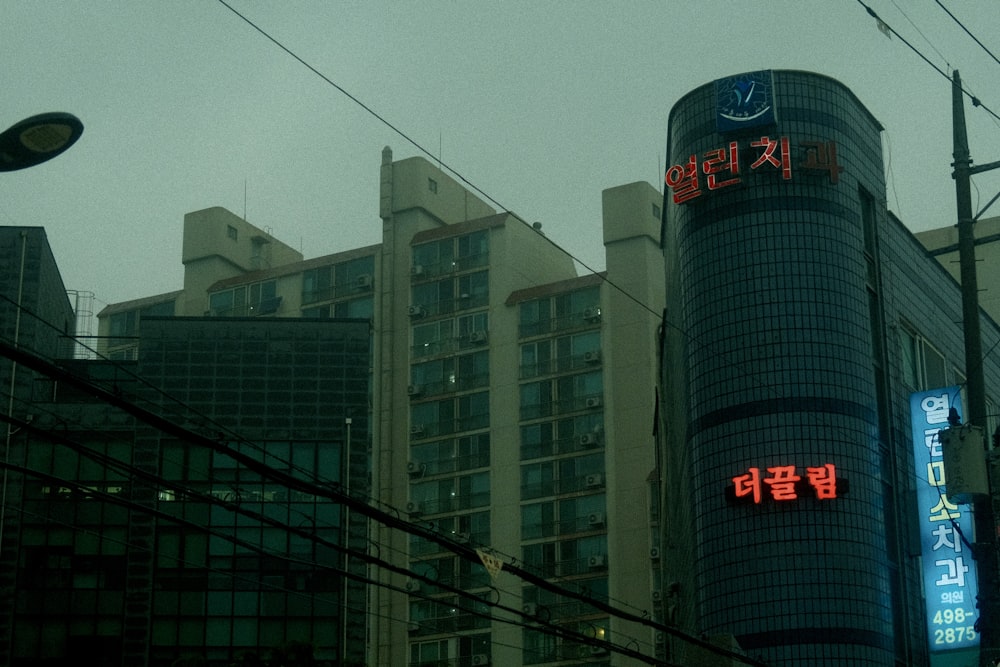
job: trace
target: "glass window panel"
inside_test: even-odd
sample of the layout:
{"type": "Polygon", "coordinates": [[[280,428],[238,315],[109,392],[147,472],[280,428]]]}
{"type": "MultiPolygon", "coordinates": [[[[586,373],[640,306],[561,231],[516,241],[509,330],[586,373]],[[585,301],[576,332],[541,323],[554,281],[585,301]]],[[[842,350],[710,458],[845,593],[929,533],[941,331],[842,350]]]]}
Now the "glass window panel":
{"type": "Polygon", "coordinates": [[[373,310],[374,302],[373,297],[367,297],[352,300],[348,302],[348,308],[347,317],[353,318],[368,319],[373,318],[373,310]]]}
{"type": "Polygon", "coordinates": [[[937,388],[947,386],[946,368],[944,357],[929,345],[925,344],[924,349],[926,376],[926,384],[925,389],[937,388]]]}

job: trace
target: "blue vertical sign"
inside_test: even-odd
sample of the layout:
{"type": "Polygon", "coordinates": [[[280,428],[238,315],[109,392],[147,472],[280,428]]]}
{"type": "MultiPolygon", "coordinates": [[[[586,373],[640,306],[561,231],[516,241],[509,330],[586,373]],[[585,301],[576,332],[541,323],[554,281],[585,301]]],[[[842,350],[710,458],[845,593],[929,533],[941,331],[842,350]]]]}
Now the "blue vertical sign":
{"type": "Polygon", "coordinates": [[[910,396],[911,423],[916,477],[918,521],[919,525],[928,636],[931,652],[976,647],[980,640],[975,630],[977,585],[975,563],[969,546],[972,542],[973,520],[969,508],[952,503],[946,496],[944,466],[938,431],[948,427],[949,408],[955,408],[961,417],[960,389],[957,385],[945,388],[915,393],[910,396]]]}

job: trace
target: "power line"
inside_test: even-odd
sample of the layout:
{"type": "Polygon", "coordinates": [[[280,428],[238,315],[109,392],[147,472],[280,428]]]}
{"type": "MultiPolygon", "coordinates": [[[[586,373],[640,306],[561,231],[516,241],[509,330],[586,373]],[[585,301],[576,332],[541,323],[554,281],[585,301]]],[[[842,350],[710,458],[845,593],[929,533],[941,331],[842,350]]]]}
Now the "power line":
{"type": "MultiPolygon", "coordinates": [[[[856,0],[867,12],[870,16],[874,18],[894,35],[927,64],[950,83],[952,83],[952,76],[936,65],[918,49],[880,17],[875,11],[862,0],[856,0]]],[[[982,103],[980,99],[967,90],[963,84],[962,93],[970,99],[974,106],[981,108],[996,119],[1000,121],[1000,116],[982,103]]]]}
{"type": "MultiPolygon", "coordinates": [[[[435,532],[401,519],[398,515],[375,508],[345,492],[338,484],[317,485],[298,479],[283,471],[277,470],[225,445],[220,442],[193,432],[74,375],[34,354],[0,340],[0,354],[35,371],[89,391],[99,400],[119,408],[158,430],[196,445],[200,445],[229,456],[249,469],[294,489],[337,501],[351,509],[390,528],[400,529],[411,534],[436,542],[468,560],[479,563],[480,559],[475,550],[468,546],[451,540],[435,532]]],[[[511,563],[504,563],[503,570],[536,587],[588,605],[604,613],[663,632],[716,653],[752,665],[763,666],[760,662],[736,652],[725,649],[653,620],[646,615],[639,615],[624,611],[591,596],[566,589],[511,563]]]]}
{"type": "MultiPolygon", "coordinates": [[[[500,591],[490,586],[498,599],[494,601],[408,568],[394,565],[379,557],[351,549],[318,536],[313,530],[286,524],[277,519],[246,508],[239,503],[222,500],[211,494],[201,493],[182,483],[168,480],[102,454],[56,433],[42,429],[29,422],[0,414],[0,420],[65,446],[110,468],[125,472],[132,477],[138,477],[177,494],[175,498],[184,498],[221,507],[264,524],[283,529],[287,532],[376,566],[424,583],[457,596],[528,620],[528,623],[495,616],[472,607],[457,605],[451,600],[376,581],[345,569],[313,561],[314,566],[333,571],[353,580],[403,593],[483,618],[509,623],[622,654],[655,665],[657,660],[629,647],[595,638],[549,621],[542,617],[499,603],[500,591]]],[[[9,463],[0,463],[7,470],[35,477],[74,490],[81,498],[94,498],[141,512],[226,539],[241,547],[250,548],[264,555],[279,555],[236,536],[201,525],[105,491],[57,476],[9,463]]]]}
{"type": "MultiPolygon", "coordinates": [[[[224,0],[216,0],[256,31],[329,85],[333,87],[432,160],[437,162],[440,168],[449,172],[463,183],[497,207],[527,227],[533,229],[531,224],[512,211],[468,179],[449,164],[441,161],[439,156],[434,154],[398,127],[320,71],[224,0]]],[[[554,247],[582,266],[590,273],[598,276],[611,287],[659,319],[660,313],[608,278],[606,272],[599,272],[545,235],[539,235],[554,247]]]]}
{"type": "MultiPolygon", "coordinates": [[[[341,86],[325,75],[258,25],[223,0],[217,1],[259,33],[327,83],[332,86],[403,138],[431,159],[436,159],[434,155],[402,130],[391,123],[341,86]]],[[[611,287],[648,312],[659,318],[664,325],[676,329],[689,342],[698,342],[685,331],[610,279],[605,272],[599,273],[582,261],[547,237],[543,236],[548,242],[592,273],[598,276],[611,287]]],[[[946,79],[951,81],[951,77],[941,69],[887,23],[878,16],[875,11],[861,0],[856,0],[874,18],[882,24],[923,60],[946,79]]],[[[453,167],[439,160],[440,164],[457,178],[502,210],[506,212],[526,226],[530,226],[528,222],[516,214],[510,211],[494,198],[466,178],[453,167]]],[[[970,98],[975,106],[980,107],[1000,121],[999,116],[986,106],[974,95],[963,88],[963,92],[970,98]]],[[[763,389],[776,393],[772,386],[758,383],[763,389]]]]}
{"type": "MultiPolygon", "coordinates": [[[[114,361],[109,361],[119,370],[148,387],[167,399],[170,403],[178,405],[212,425],[213,429],[205,429],[215,434],[215,440],[224,446],[238,445],[250,447],[259,452],[265,457],[286,464],[289,470],[305,474],[309,478],[319,483],[339,485],[339,483],[322,477],[313,470],[308,470],[265,451],[261,445],[246,438],[212,419],[139,375],[130,369],[114,361]],[[224,439],[221,436],[225,431],[231,437],[224,439]]],[[[357,500],[361,500],[371,505],[378,505],[397,516],[403,513],[397,508],[383,502],[369,494],[359,494],[356,488],[349,493],[357,500]]],[[[129,395],[115,380],[110,380],[110,386],[104,389],[123,399],[138,405],[135,401],[138,397],[129,395]]],[[[589,592],[584,587],[572,580],[567,580],[561,577],[546,577],[550,581],[557,581],[566,586],[577,588],[580,595],[589,596],[589,592]]],[[[20,310],[42,324],[63,335],[63,332],[27,308],[19,306],[20,310]]],[[[648,612],[624,600],[608,597],[609,601],[635,610],[643,614],[648,612]]],[[[489,551],[496,555],[504,557],[508,563],[515,563],[519,560],[512,555],[505,553],[490,546],[489,551]]],[[[426,528],[448,540],[454,540],[453,536],[437,532],[434,528],[434,524],[430,523],[426,528]]],[[[187,423],[187,416],[181,411],[177,416],[178,423],[187,423]]],[[[14,302],[5,296],[0,294],[0,298],[16,306],[14,302]]],[[[82,382],[94,382],[93,380],[80,378],[82,382]]],[[[167,406],[154,404],[155,407],[162,408],[167,406]]],[[[145,404],[150,402],[141,398],[145,404]]]]}
{"type": "Polygon", "coordinates": [[[936,4],[944,10],[953,21],[971,38],[996,62],[1000,65],[1000,60],[961,22],[940,0],[935,0],[936,4]]]}

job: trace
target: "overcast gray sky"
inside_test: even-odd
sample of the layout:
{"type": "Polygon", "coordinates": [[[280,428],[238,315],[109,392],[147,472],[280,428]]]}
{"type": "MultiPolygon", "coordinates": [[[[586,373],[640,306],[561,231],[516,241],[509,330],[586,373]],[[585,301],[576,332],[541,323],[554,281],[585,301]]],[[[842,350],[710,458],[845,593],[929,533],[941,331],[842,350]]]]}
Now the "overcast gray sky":
{"type": "MultiPolygon", "coordinates": [[[[526,221],[542,221],[548,236],[595,269],[604,269],[601,227],[601,189],[634,181],[661,184],[669,108],[687,91],[722,76],[756,69],[793,68],[827,74],[847,85],[884,125],[889,206],[913,231],[954,224],[950,83],[897,38],[887,38],[857,0],[669,0],[658,2],[329,2],[256,2],[229,0],[236,9],[526,221]]],[[[98,306],[180,288],[182,215],[211,206],[224,206],[312,257],[379,241],[378,172],[382,147],[391,146],[397,160],[420,151],[256,32],[217,0],[122,1],[0,0],[0,49],[3,59],[0,129],[37,112],[61,110],[77,114],[87,126],[81,141],[63,156],[35,168],[0,175],[0,225],[45,226],[68,289],[95,291],[98,306]]],[[[1000,113],[1000,64],[963,32],[934,0],[866,0],[868,5],[943,71],[958,67],[965,82],[991,110],[1000,113]]],[[[1000,3],[995,0],[941,0],[989,49],[1000,56],[1000,3]]],[[[1000,160],[1000,122],[966,104],[972,155],[980,163],[1000,160]]],[[[976,176],[974,193],[984,205],[1000,188],[1000,173],[976,176]]]]}

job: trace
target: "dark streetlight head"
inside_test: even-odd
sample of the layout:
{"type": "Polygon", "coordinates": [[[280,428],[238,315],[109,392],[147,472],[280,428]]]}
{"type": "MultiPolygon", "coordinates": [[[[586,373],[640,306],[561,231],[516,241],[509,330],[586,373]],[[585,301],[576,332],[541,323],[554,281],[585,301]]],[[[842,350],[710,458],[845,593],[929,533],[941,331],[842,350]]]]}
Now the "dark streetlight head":
{"type": "Polygon", "coordinates": [[[0,171],[13,171],[34,166],[57,156],[73,145],[83,133],[83,123],[72,114],[61,112],[51,112],[33,116],[17,123],[0,134],[0,171]]]}

